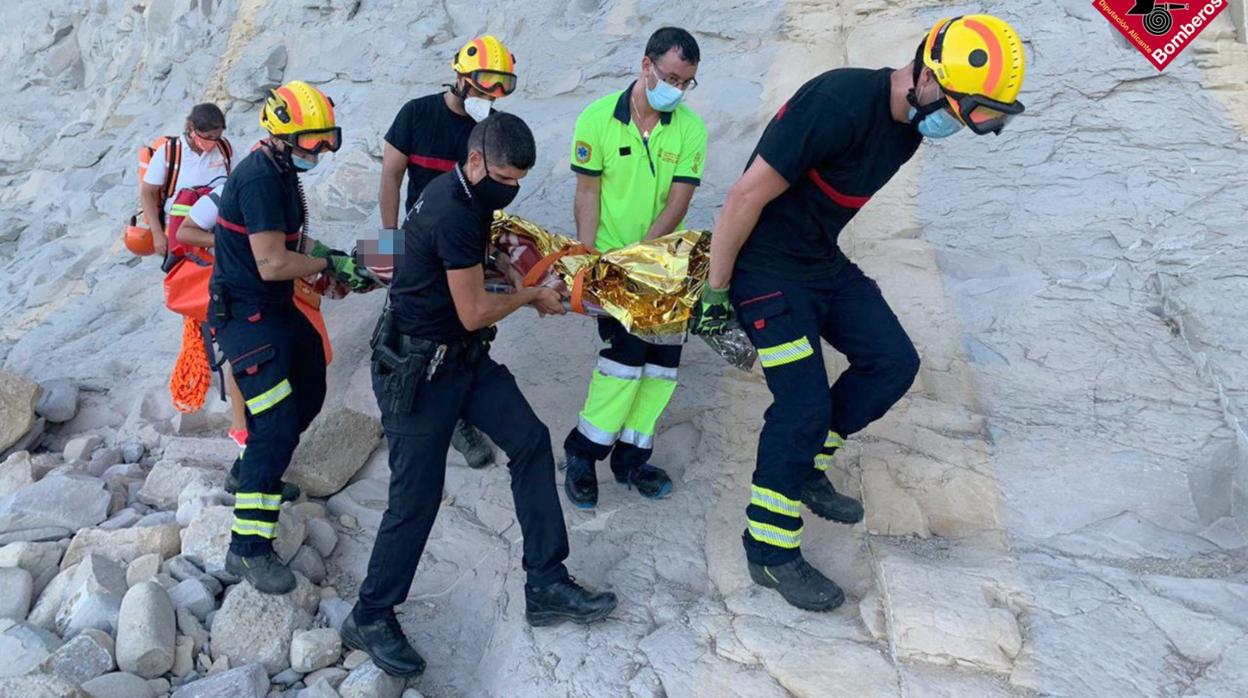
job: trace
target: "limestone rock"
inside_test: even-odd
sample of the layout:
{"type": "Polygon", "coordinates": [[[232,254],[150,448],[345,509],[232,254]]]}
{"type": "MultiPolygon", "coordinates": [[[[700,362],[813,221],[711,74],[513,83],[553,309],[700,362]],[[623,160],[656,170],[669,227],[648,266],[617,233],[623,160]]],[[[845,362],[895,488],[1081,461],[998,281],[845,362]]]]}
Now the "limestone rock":
{"type": "Polygon", "coordinates": [[[331,628],[323,628],[294,633],[291,645],[291,668],[304,674],[328,667],[336,663],[341,655],[343,646],[338,631],[331,628]]]}
{"type": "Polygon", "coordinates": [[[328,667],[313,672],[304,677],[304,682],[306,686],[313,687],[320,683],[324,683],[336,690],[349,673],[347,670],[337,667],[328,667]]]}
{"type": "Polygon", "coordinates": [[[182,581],[189,579],[196,579],[202,576],[206,572],[196,557],[184,555],[178,555],[166,561],[162,566],[175,580],[182,581]]]}
{"type": "Polygon", "coordinates": [[[35,409],[40,393],[38,384],[26,378],[0,370],[0,454],[11,447],[31,429],[35,421],[35,409]]]}
{"type": "Polygon", "coordinates": [[[36,481],[35,470],[30,453],[26,451],[16,451],[0,464],[0,499],[36,481]]]}
{"type": "Polygon", "coordinates": [[[122,602],[117,633],[117,664],[121,670],[149,679],[158,677],[171,669],[173,665],[176,634],[176,623],[174,609],[168,593],[156,582],[142,582],[130,588],[122,602]]]}
{"type": "Polygon", "coordinates": [[[124,672],[112,672],[82,683],[82,689],[95,698],[156,698],[157,693],[143,678],[124,672]]]}
{"type": "Polygon", "coordinates": [[[163,559],[178,554],[181,546],[180,528],[175,524],[147,525],[111,531],[95,529],[85,529],[75,535],[61,562],[62,569],[75,564],[87,554],[96,553],[127,564],[144,555],[155,554],[163,559]]]}
{"type": "MultiPolygon", "coordinates": [[[[206,509],[186,528],[182,530],[182,550],[184,554],[193,556],[202,562],[206,571],[220,578],[228,577],[224,567],[230,539],[230,530],[233,520],[233,508],[225,506],[214,506],[206,509]]],[[[280,558],[287,562],[296,553],[306,534],[306,526],[300,517],[289,515],[289,511],[284,508],[280,515],[277,536],[274,542],[274,548],[280,558]]]]}
{"type": "Polygon", "coordinates": [[[370,529],[378,529],[388,501],[388,484],[385,480],[370,478],[354,482],[328,500],[328,509],[331,514],[339,517],[345,527],[352,528],[361,525],[370,529]],[[344,517],[350,517],[353,523],[350,527],[344,517]]]}
{"type": "Polygon", "coordinates": [[[301,547],[289,563],[291,569],[304,575],[314,584],[319,584],[325,580],[326,574],[326,567],[319,554],[307,545],[301,547]]]}
{"type": "Polygon", "coordinates": [[[369,661],[369,656],[364,652],[360,650],[351,650],[343,660],[343,667],[349,671],[353,670],[369,661]]]}
{"type": "Polygon", "coordinates": [[[197,618],[188,609],[179,609],[175,608],[175,614],[177,621],[178,632],[192,641],[192,655],[197,656],[201,651],[203,647],[209,640],[209,634],[197,618]]]}
{"type": "Polygon", "coordinates": [[[131,441],[122,446],[123,462],[127,464],[137,464],[142,458],[145,452],[145,448],[141,442],[131,441]]]}
{"type": "Polygon", "coordinates": [[[186,609],[202,622],[215,608],[215,601],[214,594],[197,578],[182,580],[168,592],[175,607],[179,609],[186,609]]]}
{"type": "Polygon", "coordinates": [[[97,554],[89,554],[74,568],[74,572],[66,587],[64,600],[56,614],[56,629],[62,637],[69,638],[88,628],[95,628],[110,633],[115,633],[122,600],[127,590],[124,569],[119,562],[97,554]]]}
{"type": "Polygon", "coordinates": [[[103,483],[95,478],[50,474],[39,481],[21,488],[0,501],[0,532],[43,527],[54,527],[74,531],[99,524],[107,518],[110,496],[103,483]]]}
{"type": "Polygon", "coordinates": [[[212,469],[190,466],[166,459],[157,463],[148,475],[138,496],[139,501],[159,509],[176,510],[179,502],[179,495],[196,489],[208,492],[219,489],[224,485],[226,473],[219,469],[212,469]]]}
{"type": "Polygon", "coordinates": [[[124,465],[121,448],[98,448],[91,455],[87,466],[86,471],[93,476],[108,480],[109,478],[104,477],[105,472],[119,465],[124,465]]]}
{"type": "Polygon", "coordinates": [[[140,556],[131,561],[127,567],[126,572],[127,584],[131,587],[141,582],[153,580],[160,571],[162,557],[160,553],[149,553],[140,556]]]}
{"type": "Polygon", "coordinates": [[[353,609],[353,604],[340,598],[330,598],[322,599],[319,604],[319,615],[324,618],[330,628],[340,631],[343,623],[353,609]]]}
{"type": "Polygon", "coordinates": [[[58,572],[39,595],[27,618],[28,622],[49,631],[56,631],[56,617],[65,600],[66,593],[77,571],[77,567],[58,572]]]}
{"type": "Polygon", "coordinates": [[[30,572],[33,580],[33,593],[36,598],[59,571],[59,562],[65,550],[60,542],[19,542],[0,547],[0,567],[19,567],[30,572]]]}
{"type": "Polygon", "coordinates": [[[68,462],[81,461],[86,462],[90,460],[94,451],[103,445],[103,441],[101,437],[96,434],[72,439],[66,445],[62,454],[65,461],[68,462]]]}
{"type": "Polygon", "coordinates": [[[94,698],[74,683],[57,676],[34,674],[18,677],[0,678],[0,696],[20,698],[94,698]]]}
{"type": "Polygon", "coordinates": [[[61,640],[52,633],[29,623],[16,622],[6,619],[0,619],[0,659],[0,677],[9,676],[19,676],[25,674],[38,666],[63,644],[61,640]]]}
{"type": "Polygon", "coordinates": [[[174,657],[174,662],[171,671],[175,676],[180,677],[188,675],[194,668],[194,658],[195,641],[187,636],[178,636],[175,642],[174,657]]]}
{"type": "Polygon", "coordinates": [[[400,698],[406,684],[405,680],[388,675],[369,661],[353,669],[348,676],[340,685],[338,690],[342,698],[400,698]]]}
{"type": "Polygon", "coordinates": [[[329,558],[337,544],[337,534],[332,525],[325,518],[308,518],[307,523],[307,544],[314,548],[322,558],[329,558]]]}
{"type": "Polygon", "coordinates": [[[99,630],[87,629],[60,647],[40,665],[40,670],[45,673],[57,676],[78,684],[109,672],[115,668],[114,655],[114,642],[108,634],[99,630]]]}
{"type": "Polygon", "coordinates": [[[322,680],[314,683],[305,683],[306,687],[300,690],[296,694],[296,698],[341,698],[340,694],[326,681],[322,680]]]}
{"type": "Polygon", "coordinates": [[[285,687],[288,687],[302,680],[302,674],[296,671],[292,668],[289,668],[271,677],[271,683],[285,687]]]}
{"type": "Polygon", "coordinates": [[[0,619],[5,618],[15,621],[25,621],[30,610],[33,591],[33,579],[28,571],[19,567],[0,567],[0,619]]]}
{"type": "Polygon", "coordinates": [[[36,405],[36,413],[51,423],[57,424],[67,422],[73,419],[78,410],[79,390],[75,384],[66,379],[55,379],[41,382],[42,393],[36,405]]]}
{"type": "Polygon", "coordinates": [[[343,408],[324,410],[303,435],[289,467],[282,478],[297,485],[310,497],[325,497],[337,493],[365,463],[380,441],[381,425],[378,418],[349,409],[343,408]]]}
{"type": "Polygon", "coordinates": [[[211,631],[211,647],[214,661],[227,656],[232,664],[260,663],[271,676],[289,667],[292,637],[296,631],[312,628],[313,620],[310,612],[317,602],[317,591],[303,576],[297,575],[296,590],[281,596],[263,594],[246,582],[232,587],[212,622],[211,631]]]}
{"type": "Polygon", "coordinates": [[[219,698],[225,696],[233,698],[265,698],[269,688],[268,676],[263,666],[259,664],[248,664],[248,665],[224,671],[184,685],[176,689],[171,698],[219,698]]]}

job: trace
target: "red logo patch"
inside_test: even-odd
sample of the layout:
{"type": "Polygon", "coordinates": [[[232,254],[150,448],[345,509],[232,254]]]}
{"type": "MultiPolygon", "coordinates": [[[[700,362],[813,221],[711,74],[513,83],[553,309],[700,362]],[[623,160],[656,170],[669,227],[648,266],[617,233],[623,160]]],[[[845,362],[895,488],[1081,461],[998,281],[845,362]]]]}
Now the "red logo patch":
{"type": "Polygon", "coordinates": [[[1116,28],[1160,71],[1172,62],[1173,58],[1189,46],[1206,26],[1226,8],[1228,0],[1189,0],[1185,2],[1169,2],[1161,0],[1093,0],[1093,6],[1116,28]]]}

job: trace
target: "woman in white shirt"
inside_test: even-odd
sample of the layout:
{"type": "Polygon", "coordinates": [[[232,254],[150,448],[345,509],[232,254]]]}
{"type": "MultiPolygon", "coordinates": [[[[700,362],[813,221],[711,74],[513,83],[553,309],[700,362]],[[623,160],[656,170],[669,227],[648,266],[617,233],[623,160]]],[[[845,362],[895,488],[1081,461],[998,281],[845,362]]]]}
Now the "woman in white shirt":
{"type": "MultiPolygon", "coordinates": [[[[180,164],[175,174],[176,182],[169,191],[174,192],[180,189],[207,185],[229,173],[228,143],[222,137],[226,125],[224,113],[214,104],[207,103],[194,106],[187,118],[183,136],[179,138],[181,151],[180,164]]],[[[165,197],[168,171],[167,154],[170,146],[167,142],[153,154],[141,187],[141,200],[144,215],[151,229],[155,253],[162,256],[167,252],[167,242],[164,225],[173,197],[165,197]]]]}

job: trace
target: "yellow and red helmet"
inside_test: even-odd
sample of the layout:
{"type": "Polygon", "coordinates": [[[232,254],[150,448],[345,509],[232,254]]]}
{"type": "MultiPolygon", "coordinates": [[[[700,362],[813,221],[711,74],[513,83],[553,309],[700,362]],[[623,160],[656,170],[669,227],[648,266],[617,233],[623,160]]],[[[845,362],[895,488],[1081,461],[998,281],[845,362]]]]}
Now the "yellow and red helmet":
{"type": "Polygon", "coordinates": [[[336,125],[333,101],[318,89],[303,81],[293,81],[270,91],[260,115],[260,123],[270,134],[305,151],[316,153],[327,151],[334,152],[340,148],[342,140],[341,128],[336,125]]]}
{"type": "Polygon", "coordinates": [[[497,98],[511,94],[517,86],[517,76],[515,72],[515,57],[500,40],[492,35],[485,35],[473,39],[464,44],[456,53],[452,65],[453,70],[468,81],[470,85],[486,95],[497,98]]]}
{"type": "Polygon", "coordinates": [[[933,26],[919,51],[922,63],[929,69],[944,92],[952,113],[976,133],[998,133],[1013,116],[1023,112],[1023,105],[1016,99],[1021,91],[1026,70],[1023,44],[1017,33],[1006,21],[992,15],[976,14],[943,19],[933,26]]]}

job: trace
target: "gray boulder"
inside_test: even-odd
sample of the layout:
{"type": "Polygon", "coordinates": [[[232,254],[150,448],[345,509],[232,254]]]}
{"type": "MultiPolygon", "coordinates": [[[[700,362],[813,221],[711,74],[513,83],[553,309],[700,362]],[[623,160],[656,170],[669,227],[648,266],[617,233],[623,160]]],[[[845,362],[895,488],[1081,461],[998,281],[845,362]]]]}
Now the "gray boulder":
{"type": "Polygon", "coordinates": [[[108,634],[100,630],[88,629],[67,642],[59,648],[40,664],[39,670],[44,673],[60,677],[75,684],[79,684],[114,670],[114,642],[108,634]]]}
{"type": "MultiPolygon", "coordinates": [[[[225,560],[228,549],[233,518],[233,508],[226,506],[212,506],[202,511],[194,521],[182,531],[182,553],[200,560],[206,572],[226,581],[234,581],[224,570],[225,560]]],[[[274,549],[283,561],[289,561],[302,545],[307,529],[303,519],[284,508],[279,517],[279,523],[274,549]]]]}
{"type": "Polygon", "coordinates": [[[64,600],[56,614],[56,629],[62,637],[69,638],[86,629],[95,628],[111,634],[115,633],[122,600],[128,588],[122,563],[98,554],[88,554],[74,569],[74,573],[65,590],[64,600]]]}
{"type": "Polygon", "coordinates": [[[153,554],[159,555],[162,559],[176,555],[180,552],[181,544],[180,528],[174,523],[160,525],[138,526],[116,530],[83,529],[74,536],[61,562],[62,569],[75,564],[88,554],[99,554],[127,564],[144,555],[153,554]]]}
{"type": "Polygon", "coordinates": [[[79,403],[79,389],[75,384],[66,379],[53,379],[41,383],[42,393],[36,404],[36,413],[51,423],[57,424],[67,422],[73,419],[77,412],[79,403]]]}
{"type": "Polygon", "coordinates": [[[337,630],[330,628],[321,628],[294,633],[291,645],[291,666],[295,671],[305,674],[328,667],[336,663],[341,655],[343,646],[341,638],[337,630]]]}
{"type": "Polygon", "coordinates": [[[138,494],[139,501],[155,508],[166,510],[176,510],[179,502],[179,496],[188,491],[202,490],[206,493],[220,489],[224,485],[226,474],[223,470],[189,466],[167,459],[157,463],[148,475],[138,494]]]}
{"type": "Polygon", "coordinates": [[[322,558],[329,558],[337,544],[337,534],[332,525],[325,518],[308,518],[306,523],[307,527],[307,544],[314,548],[322,558]]]}
{"type": "Polygon", "coordinates": [[[82,683],[81,688],[94,698],[155,698],[158,694],[154,688],[143,678],[124,672],[111,672],[82,683]]]}
{"type": "Polygon", "coordinates": [[[94,451],[103,445],[103,441],[101,437],[96,434],[72,439],[65,446],[62,454],[65,462],[82,461],[84,462],[89,461],[94,451]]]}
{"type": "Polygon", "coordinates": [[[29,571],[18,567],[0,567],[0,618],[7,618],[14,621],[25,621],[30,610],[33,592],[33,579],[29,571]]]}
{"type": "Polygon", "coordinates": [[[61,571],[51,580],[39,595],[33,607],[28,615],[27,622],[49,631],[56,631],[56,617],[65,599],[67,591],[76,574],[77,566],[61,571]]]}
{"type": "Polygon", "coordinates": [[[62,645],[60,638],[48,631],[29,623],[16,622],[6,619],[0,619],[0,659],[0,677],[24,675],[34,669],[62,645]]]}
{"type": "Polygon", "coordinates": [[[16,451],[0,464],[0,497],[5,497],[21,488],[34,483],[38,479],[30,452],[24,451],[16,451]]]}
{"type": "Polygon", "coordinates": [[[263,594],[247,583],[241,583],[231,588],[211,624],[211,648],[214,661],[227,656],[232,664],[261,663],[271,676],[290,667],[290,652],[293,635],[298,631],[310,629],[313,624],[312,610],[316,608],[319,595],[316,589],[306,578],[296,574],[297,588],[284,596],[263,594]]]}
{"type": "Polygon", "coordinates": [[[325,580],[327,572],[325,565],[319,554],[312,548],[306,545],[301,547],[289,563],[291,569],[304,575],[314,584],[320,584],[325,580]]]}
{"type": "Polygon", "coordinates": [[[123,671],[135,674],[146,679],[156,678],[167,672],[173,667],[176,635],[176,622],[174,608],[168,593],[156,582],[142,582],[130,588],[123,600],[119,616],[116,653],[118,667],[123,671]]]}
{"type": "Polygon", "coordinates": [[[264,667],[259,664],[251,664],[225,671],[179,686],[172,694],[172,698],[221,698],[227,696],[231,698],[265,698],[269,688],[268,676],[264,667]]]}
{"type": "Polygon", "coordinates": [[[138,583],[154,579],[160,570],[162,560],[160,553],[149,553],[138,557],[129,563],[126,570],[127,583],[131,588],[138,583]]]}
{"type": "Polygon", "coordinates": [[[37,674],[18,677],[0,678],[0,696],[18,698],[92,698],[92,696],[76,684],[57,676],[37,674]]]}
{"type": "Polygon", "coordinates": [[[33,580],[32,593],[36,598],[59,571],[59,563],[64,551],[63,545],[58,542],[17,542],[0,547],[0,567],[19,567],[30,572],[33,580]]]}
{"type": "Polygon", "coordinates": [[[407,682],[403,679],[390,676],[371,662],[367,661],[354,669],[338,687],[338,691],[342,698],[400,698],[407,682]]]}
{"type": "Polygon", "coordinates": [[[39,481],[21,488],[0,500],[0,532],[6,532],[44,527],[65,529],[75,531],[101,523],[107,518],[110,496],[102,481],[89,477],[51,474],[39,481]]]}
{"type": "Polygon", "coordinates": [[[198,619],[202,621],[215,609],[215,600],[214,595],[200,579],[190,578],[180,582],[169,591],[169,596],[173,603],[175,608],[188,610],[198,619]]]}
{"type": "Polygon", "coordinates": [[[297,485],[310,497],[325,497],[338,493],[365,463],[380,441],[382,433],[380,419],[346,408],[325,410],[302,436],[290,465],[282,479],[297,485]]]}

